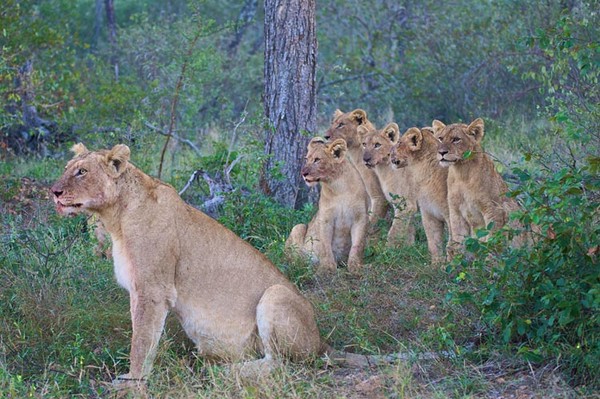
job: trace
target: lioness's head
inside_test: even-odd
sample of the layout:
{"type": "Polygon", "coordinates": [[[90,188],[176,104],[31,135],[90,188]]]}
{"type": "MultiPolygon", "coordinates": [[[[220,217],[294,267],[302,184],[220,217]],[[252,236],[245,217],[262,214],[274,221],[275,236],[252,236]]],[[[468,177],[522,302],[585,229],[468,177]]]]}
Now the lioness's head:
{"type": "Polygon", "coordinates": [[[328,144],[322,137],[316,137],[309,141],[305,164],[301,171],[304,180],[310,188],[320,182],[326,182],[330,181],[338,175],[340,169],[339,165],[344,161],[347,150],[346,142],[342,139],[337,139],[328,144]]]}
{"type": "Polygon", "coordinates": [[[391,150],[391,159],[392,167],[396,169],[406,167],[419,151],[423,150],[424,144],[425,134],[433,134],[432,128],[426,127],[420,129],[416,127],[412,127],[407,130],[398,140],[391,150]]]}
{"type": "Polygon", "coordinates": [[[372,130],[370,131],[364,127],[358,127],[358,136],[362,139],[363,157],[363,162],[367,167],[372,168],[379,164],[388,164],[390,161],[390,153],[392,148],[399,138],[399,126],[395,123],[390,123],[380,130],[372,130]]]}
{"type": "Polygon", "coordinates": [[[326,140],[331,141],[338,139],[342,139],[346,141],[348,147],[353,148],[360,144],[357,133],[357,128],[362,125],[368,129],[374,129],[372,123],[368,120],[366,111],[360,109],[356,109],[348,113],[344,113],[338,109],[337,109],[334,114],[331,125],[324,135],[326,140]]]}
{"type": "Polygon", "coordinates": [[[438,159],[441,166],[446,167],[451,165],[468,161],[474,155],[481,152],[481,141],[484,135],[484,121],[480,118],[478,118],[468,125],[459,123],[449,125],[445,125],[441,122],[437,120],[433,121],[432,125],[435,137],[439,140],[438,151],[438,159]]]}
{"type": "Polygon", "coordinates": [[[85,211],[97,211],[113,203],[116,199],[117,191],[115,182],[127,167],[130,154],[129,148],[121,144],[115,146],[110,150],[104,150],[93,152],[88,150],[82,143],[74,145],[72,150],[75,154],[74,158],[67,163],[64,173],[60,178],[51,188],[57,212],[63,215],[73,215],[85,211]]]}

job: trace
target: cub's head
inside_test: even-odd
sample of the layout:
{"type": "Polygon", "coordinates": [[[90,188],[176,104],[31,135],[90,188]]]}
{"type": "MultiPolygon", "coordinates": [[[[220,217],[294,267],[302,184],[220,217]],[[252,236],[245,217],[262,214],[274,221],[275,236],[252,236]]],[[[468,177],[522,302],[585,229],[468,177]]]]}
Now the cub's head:
{"type": "Polygon", "coordinates": [[[484,135],[484,121],[480,118],[478,118],[468,125],[459,123],[446,126],[438,120],[434,120],[432,125],[435,137],[439,140],[438,149],[438,158],[440,165],[444,167],[468,161],[471,156],[481,152],[481,141],[484,135]]]}
{"type": "Polygon", "coordinates": [[[363,127],[358,127],[358,132],[359,136],[362,140],[363,156],[363,162],[367,167],[372,168],[379,164],[385,165],[390,163],[390,153],[392,148],[399,138],[399,126],[395,123],[390,123],[382,129],[377,131],[373,130],[370,131],[363,127]]]}
{"type": "Polygon", "coordinates": [[[427,126],[422,129],[411,127],[399,139],[392,149],[391,154],[392,167],[395,169],[405,168],[416,155],[425,149],[424,147],[425,134],[429,133],[433,135],[433,130],[427,126]]]}
{"type": "Polygon", "coordinates": [[[337,139],[330,143],[326,142],[322,137],[315,137],[308,143],[308,150],[305,163],[301,171],[304,180],[310,188],[320,182],[328,182],[335,178],[339,173],[340,169],[340,164],[344,161],[347,150],[346,142],[342,139],[337,139]]]}
{"type": "Polygon", "coordinates": [[[98,211],[111,204],[116,200],[117,192],[116,181],[127,168],[130,154],[129,148],[122,144],[114,146],[111,150],[104,150],[93,152],[88,150],[83,144],[78,143],[72,149],[76,156],[67,163],[63,174],[60,178],[51,188],[57,212],[63,215],[73,215],[85,211],[98,211]]]}
{"type": "Polygon", "coordinates": [[[356,109],[348,113],[344,113],[338,109],[335,111],[331,125],[324,135],[326,140],[331,141],[338,139],[342,139],[346,141],[348,147],[353,148],[361,144],[360,143],[357,133],[357,129],[359,126],[363,126],[373,131],[374,127],[367,117],[367,113],[361,109],[356,109]]]}

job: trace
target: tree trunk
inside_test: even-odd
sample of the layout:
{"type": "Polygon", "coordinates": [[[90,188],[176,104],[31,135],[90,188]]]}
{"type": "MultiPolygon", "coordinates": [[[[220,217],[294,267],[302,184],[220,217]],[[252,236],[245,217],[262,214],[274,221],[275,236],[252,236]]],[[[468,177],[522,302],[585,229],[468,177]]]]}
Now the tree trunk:
{"type": "Polygon", "coordinates": [[[307,202],[308,189],[302,180],[300,172],[309,139],[316,127],[316,93],[315,74],[317,55],[317,45],[315,21],[315,0],[265,0],[265,62],[264,71],[265,85],[264,108],[270,125],[266,133],[265,153],[267,155],[261,178],[261,187],[266,194],[271,195],[283,204],[298,209],[307,202]]]}

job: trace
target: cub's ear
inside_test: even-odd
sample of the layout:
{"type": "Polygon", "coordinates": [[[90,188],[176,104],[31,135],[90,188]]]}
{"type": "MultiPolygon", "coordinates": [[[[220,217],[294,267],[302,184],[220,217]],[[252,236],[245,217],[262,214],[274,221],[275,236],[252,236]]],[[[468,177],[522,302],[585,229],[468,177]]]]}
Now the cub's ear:
{"type": "Polygon", "coordinates": [[[333,115],[333,120],[337,119],[338,118],[344,114],[340,109],[336,109],[333,115]]]}
{"type": "Polygon", "coordinates": [[[326,144],[326,140],[324,138],[320,137],[317,136],[317,137],[312,138],[308,144],[307,148],[310,150],[312,148],[318,145],[324,145],[326,144]]]}
{"type": "Polygon", "coordinates": [[[81,143],[76,143],[71,149],[71,151],[75,154],[75,158],[76,157],[86,152],[89,152],[87,148],[81,143]]]}
{"type": "Polygon", "coordinates": [[[438,120],[433,120],[432,125],[434,135],[435,134],[439,133],[440,131],[444,129],[446,125],[440,121],[438,120]]]}
{"type": "Polygon", "coordinates": [[[127,161],[130,159],[130,150],[128,146],[122,144],[118,144],[111,149],[106,156],[106,160],[110,170],[115,178],[121,175],[125,169],[127,161]]]}
{"type": "Polygon", "coordinates": [[[475,140],[476,142],[480,142],[483,138],[484,134],[484,122],[481,118],[477,118],[477,119],[470,123],[467,129],[468,134],[472,136],[475,140]]]}
{"type": "Polygon", "coordinates": [[[329,151],[333,156],[337,162],[341,162],[345,157],[347,150],[347,145],[344,139],[337,139],[330,144],[329,143],[328,149],[329,151]]]}
{"type": "Polygon", "coordinates": [[[357,127],[357,134],[359,138],[360,141],[362,141],[367,134],[368,134],[370,130],[364,125],[361,125],[357,127]]]}
{"type": "Polygon", "coordinates": [[[434,133],[434,129],[432,127],[426,126],[427,127],[422,127],[421,130],[422,134],[426,134],[424,133],[427,132],[433,135],[434,133]]]}
{"type": "Polygon", "coordinates": [[[399,132],[399,128],[397,124],[392,122],[385,126],[382,132],[385,137],[390,140],[392,144],[396,144],[398,141],[400,136],[399,132]]]}
{"type": "Polygon", "coordinates": [[[356,121],[357,125],[361,125],[365,124],[368,120],[366,111],[365,111],[361,109],[355,109],[351,114],[351,119],[355,121],[356,121]]]}
{"type": "Polygon", "coordinates": [[[409,148],[412,151],[416,151],[420,149],[422,145],[423,140],[423,136],[422,131],[415,127],[412,127],[405,132],[403,137],[406,137],[408,142],[409,148]]]}

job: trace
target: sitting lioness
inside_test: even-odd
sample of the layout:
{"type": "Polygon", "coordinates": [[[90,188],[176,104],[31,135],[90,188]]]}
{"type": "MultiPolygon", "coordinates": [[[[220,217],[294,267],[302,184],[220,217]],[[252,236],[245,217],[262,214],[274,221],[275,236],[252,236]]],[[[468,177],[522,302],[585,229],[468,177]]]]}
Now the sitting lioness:
{"type": "Polygon", "coordinates": [[[338,262],[347,260],[349,271],[358,272],[361,268],[368,222],[368,196],[360,175],[353,164],[346,158],[347,148],[344,139],[337,139],[330,143],[319,137],[315,137],[309,142],[305,165],[302,169],[302,176],[308,186],[313,186],[320,183],[321,189],[317,212],[308,225],[298,224],[292,230],[286,242],[286,250],[294,248],[305,254],[309,255],[318,266],[317,271],[335,271],[338,262]]]}
{"type": "Polygon", "coordinates": [[[342,139],[346,141],[348,152],[347,157],[356,167],[364,183],[367,192],[369,196],[369,217],[372,224],[376,223],[380,219],[385,218],[387,210],[387,203],[385,195],[382,190],[381,185],[375,173],[364,165],[362,158],[361,140],[357,131],[358,127],[362,127],[368,131],[375,130],[375,128],[368,118],[365,110],[358,109],[345,113],[337,109],[334,114],[331,125],[325,134],[325,140],[332,141],[338,139],[342,139]]]}
{"type": "Polygon", "coordinates": [[[414,127],[407,130],[393,147],[391,153],[391,160],[393,168],[404,171],[408,173],[421,215],[422,222],[427,239],[428,247],[431,257],[434,262],[442,260],[444,236],[444,226],[449,230],[449,213],[447,197],[447,182],[448,168],[441,168],[437,159],[438,149],[438,141],[434,136],[431,128],[419,129],[414,127]]]}
{"type": "Polygon", "coordinates": [[[129,291],[133,333],[131,341],[130,373],[117,377],[117,381],[140,381],[149,375],[168,311],[173,310],[180,320],[183,328],[196,345],[201,356],[235,362],[246,360],[240,367],[251,374],[267,372],[276,365],[280,355],[302,360],[319,354],[329,347],[321,343],[312,306],[273,264],[262,254],[222,225],[184,202],[172,187],[145,174],[129,162],[130,150],[126,145],[116,145],[111,150],[89,151],[82,143],[73,147],[76,156],[66,164],[64,174],[51,188],[58,213],[65,215],[87,212],[97,215],[111,236],[115,273],[118,283],[129,291]],[[250,361],[255,355],[263,358],[250,361]]]}
{"type": "Polygon", "coordinates": [[[492,222],[494,231],[507,223],[509,213],[519,208],[514,199],[505,196],[508,190],[507,185],[497,171],[491,158],[483,151],[481,144],[484,134],[484,121],[479,117],[468,125],[460,123],[452,124],[447,126],[438,120],[434,120],[432,125],[435,137],[439,140],[437,157],[440,165],[448,168],[448,199],[451,235],[453,244],[449,255],[454,254],[466,237],[474,235],[476,229],[485,228],[492,222]]]}
{"type": "Polygon", "coordinates": [[[414,218],[417,211],[417,202],[414,193],[415,189],[411,185],[410,175],[404,170],[396,170],[392,169],[390,154],[393,146],[399,139],[399,126],[395,123],[390,123],[380,130],[368,129],[361,126],[357,130],[358,134],[361,139],[363,154],[363,164],[369,169],[374,171],[380,183],[386,199],[394,207],[394,218],[387,236],[387,247],[394,247],[402,244],[413,245],[415,241],[415,227],[414,218]]]}

